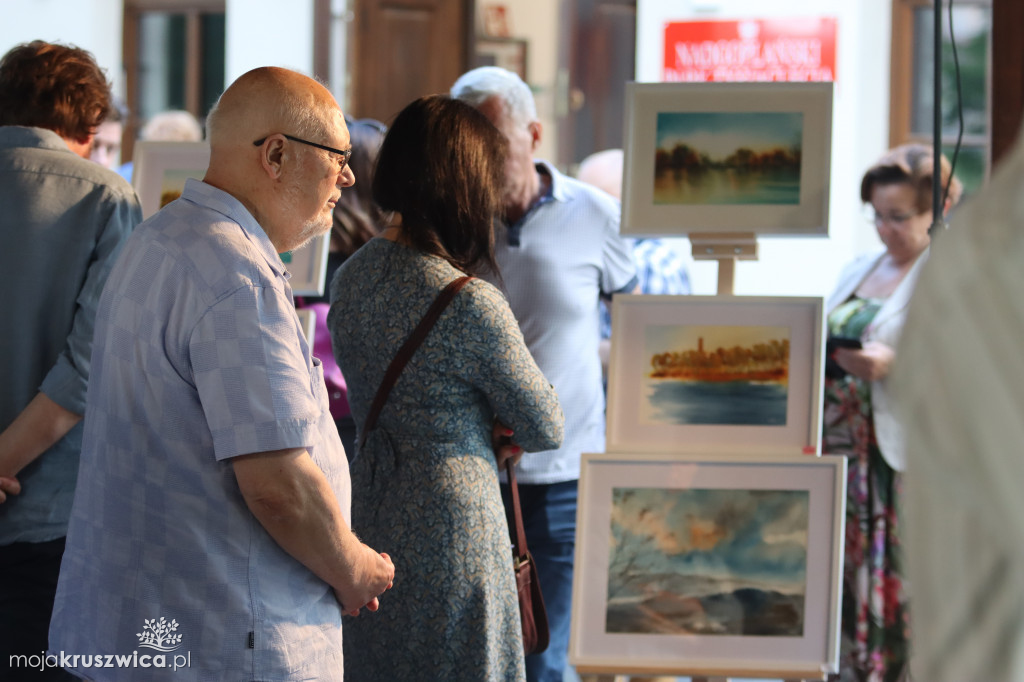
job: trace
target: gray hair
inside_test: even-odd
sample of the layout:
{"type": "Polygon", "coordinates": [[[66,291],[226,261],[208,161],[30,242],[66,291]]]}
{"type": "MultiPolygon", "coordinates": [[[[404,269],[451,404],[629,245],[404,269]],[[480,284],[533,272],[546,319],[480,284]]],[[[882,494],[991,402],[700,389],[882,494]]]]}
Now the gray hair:
{"type": "Polygon", "coordinates": [[[483,66],[472,70],[460,76],[450,90],[451,97],[464,101],[472,106],[477,107],[492,97],[498,97],[503,104],[506,115],[514,122],[524,126],[537,120],[536,106],[533,95],[528,85],[515,73],[499,67],[483,66]]]}

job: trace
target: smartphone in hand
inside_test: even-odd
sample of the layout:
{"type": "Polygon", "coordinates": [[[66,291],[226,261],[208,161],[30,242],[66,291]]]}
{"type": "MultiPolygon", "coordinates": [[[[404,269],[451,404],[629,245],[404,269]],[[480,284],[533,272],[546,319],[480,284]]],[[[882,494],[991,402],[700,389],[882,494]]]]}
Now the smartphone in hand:
{"type": "Polygon", "coordinates": [[[834,379],[841,379],[848,373],[840,366],[835,361],[833,357],[837,349],[841,348],[858,349],[862,349],[862,343],[860,339],[855,337],[849,337],[835,336],[829,335],[826,341],[826,359],[825,373],[826,377],[834,379]]]}
{"type": "Polygon", "coordinates": [[[862,344],[861,339],[854,337],[833,336],[829,335],[826,341],[826,354],[831,355],[837,348],[862,349],[862,344]]]}

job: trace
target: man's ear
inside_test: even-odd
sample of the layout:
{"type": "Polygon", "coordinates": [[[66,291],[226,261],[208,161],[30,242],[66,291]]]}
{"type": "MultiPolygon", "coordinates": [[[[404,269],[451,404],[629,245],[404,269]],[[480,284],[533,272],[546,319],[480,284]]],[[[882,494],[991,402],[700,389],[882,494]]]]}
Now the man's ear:
{"type": "Polygon", "coordinates": [[[275,135],[270,137],[260,148],[260,162],[263,169],[271,179],[278,180],[281,178],[283,172],[284,154],[284,137],[275,135]]]}
{"type": "Polygon", "coordinates": [[[540,145],[542,134],[542,124],[538,121],[533,121],[528,125],[528,129],[531,135],[531,151],[537,151],[540,145]]]}

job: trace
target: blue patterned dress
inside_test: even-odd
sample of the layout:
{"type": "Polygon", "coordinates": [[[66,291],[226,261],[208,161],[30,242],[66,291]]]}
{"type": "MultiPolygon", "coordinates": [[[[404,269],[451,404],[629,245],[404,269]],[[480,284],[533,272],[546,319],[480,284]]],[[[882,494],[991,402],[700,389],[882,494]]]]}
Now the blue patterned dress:
{"type": "MultiPolygon", "coordinates": [[[[529,452],[559,447],[564,419],[555,393],[527,350],[517,323],[500,291],[482,280],[473,280],[456,296],[402,372],[352,468],[352,529],[372,548],[390,554],[396,566],[394,587],[383,595],[379,611],[344,619],[346,681],[457,680],[520,680],[525,679],[520,622],[506,518],[499,491],[496,462],[490,441],[494,417],[514,430],[513,439],[529,452]]],[[[363,425],[373,397],[393,356],[444,286],[462,274],[445,261],[379,237],[366,244],[342,266],[332,285],[329,321],[335,355],[349,385],[349,399],[357,425],[363,425]]]]}

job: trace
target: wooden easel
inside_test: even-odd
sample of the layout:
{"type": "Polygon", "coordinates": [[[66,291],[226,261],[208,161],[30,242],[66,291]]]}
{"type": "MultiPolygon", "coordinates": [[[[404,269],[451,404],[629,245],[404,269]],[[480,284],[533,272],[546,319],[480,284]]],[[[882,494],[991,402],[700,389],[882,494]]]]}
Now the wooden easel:
{"type": "MultiPolygon", "coordinates": [[[[740,260],[758,260],[758,241],[755,233],[692,233],[688,235],[691,244],[693,259],[699,261],[718,260],[717,294],[721,296],[734,296],[735,270],[736,262],[740,260]]],[[[705,670],[673,671],[638,668],[625,674],[620,670],[594,669],[587,667],[576,667],[584,682],[629,682],[631,676],[650,677],[670,677],[689,676],[693,682],[739,682],[729,677],[734,671],[705,670]]],[[[785,682],[808,682],[812,680],[827,680],[827,674],[821,671],[744,671],[745,679],[781,679],[785,682]]]]}
{"type": "Polygon", "coordinates": [[[718,260],[718,276],[717,295],[734,295],[735,268],[737,260],[758,260],[758,243],[755,233],[693,233],[689,235],[694,260],[718,260]]]}

